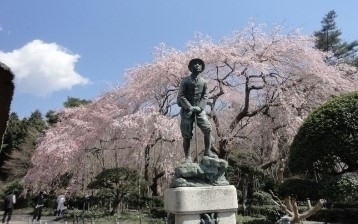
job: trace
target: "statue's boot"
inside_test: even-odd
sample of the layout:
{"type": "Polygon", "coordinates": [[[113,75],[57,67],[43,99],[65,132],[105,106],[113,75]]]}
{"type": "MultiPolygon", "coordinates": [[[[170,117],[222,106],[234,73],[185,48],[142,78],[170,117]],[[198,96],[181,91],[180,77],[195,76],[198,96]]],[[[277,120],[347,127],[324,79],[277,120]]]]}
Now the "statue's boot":
{"type": "Polygon", "coordinates": [[[204,156],[208,156],[214,158],[218,158],[218,156],[214,153],[211,151],[211,136],[209,131],[208,133],[204,133],[204,143],[205,147],[204,156]]]}
{"type": "Polygon", "coordinates": [[[192,162],[192,159],[190,153],[190,138],[184,138],[183,141],[183,146],[185,157],[185,162],[192,162]]]}

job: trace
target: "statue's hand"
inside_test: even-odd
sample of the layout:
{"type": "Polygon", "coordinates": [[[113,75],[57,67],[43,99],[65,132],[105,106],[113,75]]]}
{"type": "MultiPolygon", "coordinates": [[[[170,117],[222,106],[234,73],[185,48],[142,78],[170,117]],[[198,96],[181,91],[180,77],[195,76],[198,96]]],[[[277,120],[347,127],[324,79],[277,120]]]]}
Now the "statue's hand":
{"type": "Polygon", "coordinates": [[[201,108],[197,106],[194,106],[193,108],[193,112],[197,113],[201,112],[201,108]]]}
{"type": "Polygon", "coordinates": [[[190,110],[186,113],[186,117],[189,118],[190,118],[193,113],[193,112],[194,111],[190,110]]]}

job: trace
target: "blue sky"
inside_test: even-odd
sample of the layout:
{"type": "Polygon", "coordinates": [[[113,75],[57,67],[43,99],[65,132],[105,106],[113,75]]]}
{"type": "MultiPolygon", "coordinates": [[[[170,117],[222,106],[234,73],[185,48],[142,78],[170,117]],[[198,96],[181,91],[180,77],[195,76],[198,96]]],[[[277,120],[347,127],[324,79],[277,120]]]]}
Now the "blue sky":
{"type": "Polygon", "coordinates": [[[244,27],[250,18],[254,18],[256,22],[270,24],[278,22],[294,28],[300,27],[305,35],[321,29],[321,20],[331,10],[335,10],[338,16],[336,19],[337,27],[341,29],[343,40],[349,41],[358,40],[358,1],[346,0],[254,0],[247,1],[233,0],[216,1],[212,0],[182,0],[178,1],[160,0],[64,0],[54,1],[42,0],[2,0],[0,4],[0,61],[8,65],[15,74],[15,93],[12,105],[12,112],[16,112],[21,117],[27,117],[38,108],[43,114],[51,110],[61,109],[68,96],[92,100],[112,86],[122,83],[125,70],[139,64],[149,63],[153,60],[152,53],[159,44],[164,43],[169,47],[184,49],[187,42],[193,39],[196,32],[211,36],[215,41],[244,27]]]}

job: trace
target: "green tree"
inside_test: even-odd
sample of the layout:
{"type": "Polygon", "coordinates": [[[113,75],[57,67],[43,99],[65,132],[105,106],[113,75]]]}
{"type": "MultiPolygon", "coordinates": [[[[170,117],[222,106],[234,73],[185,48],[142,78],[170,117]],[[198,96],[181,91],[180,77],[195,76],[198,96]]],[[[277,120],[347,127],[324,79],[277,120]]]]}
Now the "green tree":
{"type": "Polygon", "coordinates": [[[358,170],[358,92],[343,94],[332,99],[313,111],[305,120],[294,139],[291,146],[288,164],[291,172],[305,174],[307,171],[312,174],[315,172],[332,175],[336,175],[358,170]]]}
{"type": "Polygon", "coordinates": [[[4,163],[1,170],[5,173],[7,177],[7,181],[10,181],[20,179],[25,175],[27,171],[31,166],[31,158],[35,149],[36,145],[36,141],[38,138],[38,134],[37,130],[33,127],[29,126],[27,129],[27,133],[20,145],[13,149],[10,156],[4,163]]]}
{"type": "MultiPolygon", "coordinates": [[[[64,107],[69,108],[76,107],[82,105],[86,105],[92,102],[89,100],[81,99],[73,97],[69,97],[66,99],[68,100],[63,103],[64,107]]],[[[45,114],[46,120],[48,125],[51,126],[55,125],[59,120],[59,115],[54,110],[50,110],[45,114]]]]}
{"type": "MultiPolygon", "coordinates": [[[[88,186],[88,188],[93,189],[98,189],[107,190],[110,194],[111,198],[113,198],[113,208],[111,212],[112,215],[115,214],[118,208],[119,204],[123,201],[124,197],[128,195],[138,191],[137,185],[138,186],[145,184],[144,182],[140,182],[140,175],[138,171],[122,167],[119,168],[105,169],[95,177],[95,180],[91,182],[88,186]]],[[[143,185],[142,188],[143,190],[143,185]]]]}
{"type": "Polygon", "coordinates": [[[86,105],[92,102],[89,100],[81,99],[72,97],[68,97],[66,102],[63,103],[64,107],[68,108],[75,107],[82,105],[86,105]]]}
{"type": "Polygon", "coordinates": [[[341,175],[332,177],[333,178],[327,178],[321,182],[321,189],[322,195],[324,195],[329,201],[333,202],[352,203],[356,203],[358,199],[358,172],[348,172],[350,173],[345,173],[341,175]]]}
{"type": "Polygon", "coordinates": [[[284,180],[284,182],[278,186],[278,194],[281,198],[285,198],[289,196],[293,197],[298,200],[301,201],[305,201],[308,197],[312,200],[318,200],[320,199],[318,183],[315,180],[309,179],[293,178],[289,178],[289,179],[284,180]]]}
{"type": "MultiPolygon", "coordinates": [[[[55,125],[58,121],[58,116],[55,111],[51,110],[46,113],[46,120],[39,110],[34,110],[27,119],[26,117],[20,120],[17,114],[13,112],[10,114],[6,133],[4,135],[2,149],[0,152],[0,170],[1,180],[6,180],[10,177],[11,180],[18,178],[23,176],[31,165],[31,158],[36,148],[36,143],[47,129],[49,125],[55,125]]],[[[68,97],[67,101],[63,103],[65,107],[73,107],[90,103],[91,101],[70,97],[68,97]]]]}
{"type": "Polygon", "coordinates": [[[316,48],[327,52],[332,51],[336,59],[343,59],[347,62],[354,64],[358,62],[356,53],[357,51],[358,41],[354,41],[349,43],[344,41],[342,41],[340,37],[342,33],[336,26],[335,20],[337,16],[336,12],[334,10],[330,10],[325,16],[321,22],[322,26],[321,30],[313,33],[316,38],[315,45],[316,48]]]}
{"type": "Polygon", "coordinates": [[[25,117],[24,121],[26,126],[28,125],[34,128],[39,133],[44,131],[47,127],[46,121],[44,119],[42,114],[39,110],[35,110],[35,111],[31,113],[29,118],[27,120],[25,117]]]}
{"type": "Polygon", "coordinates": [[[44,132],[47,127],[47,125],[43,118],[42,113],[38,110],[33,111],[29,118],[19,119],[16,113],[12,113],[10,116],[7,132],[4,136],[4,142],[3,149],[0,155],[0,167],[1,167],[0,171],[2,180],[11,179],[11,180],[22,177],[30,166],[30,159],[36,147],[36,142],[41,136],[44,132]]]}
{"type": "Polygon", "coordinates": [[[13,112],[13,113],[10,114],[8,122],[8,126],[6,132],[4,136],[3,142],[2,149],[0,153],[0,174],[1,180],[5,180],[8,176],[6,172],[2,168],[5,162],[6,161],[10,159],[10,156],[13,150],[14,149],[22,143],[26,135],[26,129],[23,123],[19,118],[17,114],[13,112]]]}
{"type": "Polygon", "coordinates": [[[51,126],[55,125],[59,120],[59,115],[53,110],[49,110],[46,114],[45,116],[47,120],[46,120],[48,125],[51,126]]]}

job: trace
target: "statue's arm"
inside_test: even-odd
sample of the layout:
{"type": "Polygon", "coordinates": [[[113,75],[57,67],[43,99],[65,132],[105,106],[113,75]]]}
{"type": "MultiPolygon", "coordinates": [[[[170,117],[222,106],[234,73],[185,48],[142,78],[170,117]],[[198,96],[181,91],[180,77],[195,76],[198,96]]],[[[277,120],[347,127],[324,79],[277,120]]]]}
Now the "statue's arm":
{"type": "Polygon", "coordinates": [[[188,100],[186,98],[184,92],[185,94],[186,84],[186,80],[187,79],[183,78],[180,85],[178,94],[177,98],[177,102],[179,106],[183,108],[185,110],[190,110],[190,109],[192,106],[188,100]]]}
{"type": "Polygon", "coordinates": [[[199,104],[198,106],[202,109],[200,110],[204,110],[206,106],[208,99],[208,94],[209,96],[208,92],[207,83],[206,81],[202,81],[204,82],[203,86],[203,90],[201,99],[199,104]]]}

